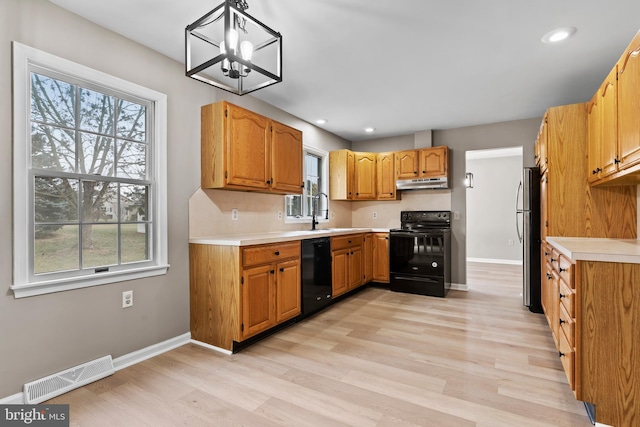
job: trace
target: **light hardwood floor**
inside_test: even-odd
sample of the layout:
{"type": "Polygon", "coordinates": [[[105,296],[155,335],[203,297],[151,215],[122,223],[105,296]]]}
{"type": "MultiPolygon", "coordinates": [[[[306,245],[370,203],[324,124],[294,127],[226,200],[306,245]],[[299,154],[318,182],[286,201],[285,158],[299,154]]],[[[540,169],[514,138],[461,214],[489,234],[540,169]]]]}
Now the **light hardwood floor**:
{"type": "Polygon", "coordinates": [[[521,267],[469,264],[470,292],[452,291],[444,299],[391,292],[380,288],[369,288],[311,318],[296,324],[234,355],[228,356],[193,344],[189,344],[120,371],[109,377],[54,399],[50,403],[70,403],[71,425],[76,426],[366,426],[510,427],[533,426],[590,426],[583,405],[575,400],[568,386],[547,325],[542,315],[531,313],[520,304],[521,267]]]}

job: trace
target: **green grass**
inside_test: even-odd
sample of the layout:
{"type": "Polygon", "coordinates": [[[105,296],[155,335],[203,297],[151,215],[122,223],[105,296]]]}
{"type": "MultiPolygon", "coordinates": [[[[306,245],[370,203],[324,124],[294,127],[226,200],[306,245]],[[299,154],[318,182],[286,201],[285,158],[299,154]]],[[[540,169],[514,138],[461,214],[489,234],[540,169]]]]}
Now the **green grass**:
{"type": "MultiPolygon", "coordinates": [[[[46,237],[36,238],[34,250],[34,270],[35,274],[68,270],[78,270],[79,264],[78,226],[65,226],[46,237]]],[[[117,264],[117,226],[113,224],[92,226],[93,237],[91,246],[84,248],[83,253],[83,268],[91,268],[117,264]]],[[[137,224],[127,224],[121,226],[121,263],[140,261],[147,259],[146,252],[146,233],[137,233],[137,224]]]]}

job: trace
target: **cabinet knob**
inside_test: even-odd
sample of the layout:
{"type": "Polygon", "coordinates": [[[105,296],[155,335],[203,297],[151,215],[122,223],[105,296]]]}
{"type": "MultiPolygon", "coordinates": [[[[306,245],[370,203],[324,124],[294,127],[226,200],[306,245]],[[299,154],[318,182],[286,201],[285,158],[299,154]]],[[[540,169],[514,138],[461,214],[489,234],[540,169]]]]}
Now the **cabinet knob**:
{"type": "Polygon", "coordinates": [[[268,180],[267,179],[266,184],[271,184],[271,182],[272,181],[268,180]]]}
{"type": "Polygon", "coordinates": [[[562,319],[559,319],[559,324],[562,325],[563,323],[567,323],[562,319]]]}
{"type": "Polygon", "coordinates": [[[271,269],[273,270],[270,270],[270,274],[275,274],[275,270],[271,269]]]}
{"type": "Polygon", "coordinates": [[[546,275],[549,281],[550,279],[551,281],[552,275],[551,274],[547,273],[546,275]]]}
{"type": "Polygon", "coordinates": [[[414,171],[414,175],[418,175],[418,172],[416,171],[414,171]]]}
{"type": "Polygon", "coordinates": [[[550,258],[550,262],[552,263],[557,261],[557,259],[550,258]]]}
{"type": "Polygon", "coordinates": [[[275,251],[274,254],[274,255],[279,256],[280,254],[280,252],[279,251],[275,251]]]}
{"type": "Polygon", "coordinates": [[[279,270],[280,272],[284,272],[284,268],[282,266],[279,270]]]}
{"type": "Polygon", "coordinates": [[[423,170],[422,173],[425,174],[426,172],[427,171],[423,170]]]}
{"type": "Polygon", "coordinates": [[[561,299],[566,297],[564,294],[560,293],[559,296],[560,300],[561,299]]]}
{"type": "Polygon", "coordinates": [[[617,158],[614,159],[614,164],[616,164],[616,165],[622,162],[617,158]]]}
{"type": "Polygon", "coordinates": [[[561,267],[559,268],[559,272],[563,272],[568,270],[561,267]]]}
{"type": "Polygon", "coordinates": [[[559,357],[563,357],[566,355],[560,351],[559,352],[559,357]]]}

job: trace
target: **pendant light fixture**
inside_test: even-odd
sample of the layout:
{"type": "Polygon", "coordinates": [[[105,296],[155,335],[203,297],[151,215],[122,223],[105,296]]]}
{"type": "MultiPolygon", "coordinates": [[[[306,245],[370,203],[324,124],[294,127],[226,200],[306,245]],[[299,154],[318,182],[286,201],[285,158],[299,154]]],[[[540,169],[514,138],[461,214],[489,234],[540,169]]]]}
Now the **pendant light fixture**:
{"type": "Polygon", "coordinates": [[[225,0],[223,3],[193,23],[187,26],[185,32],[185,54],[186,76],[239,95],[243,95],[282,81],[282,36],[245,12],[249,6],[245,0],[225,0]]]}

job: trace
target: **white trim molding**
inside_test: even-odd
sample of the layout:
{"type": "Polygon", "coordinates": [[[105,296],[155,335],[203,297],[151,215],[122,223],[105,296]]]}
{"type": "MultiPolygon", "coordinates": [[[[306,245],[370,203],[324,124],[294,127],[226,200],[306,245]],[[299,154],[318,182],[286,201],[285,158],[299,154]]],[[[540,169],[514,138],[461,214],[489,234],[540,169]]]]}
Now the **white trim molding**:
{"type": "Polygon", "coordinates": [[[189,341],[193,344],[201,346],[224,354],[229,355],[233,354],[231,351],[215,346],[196,340],[191,339],[193,340],[189,341]]]}

